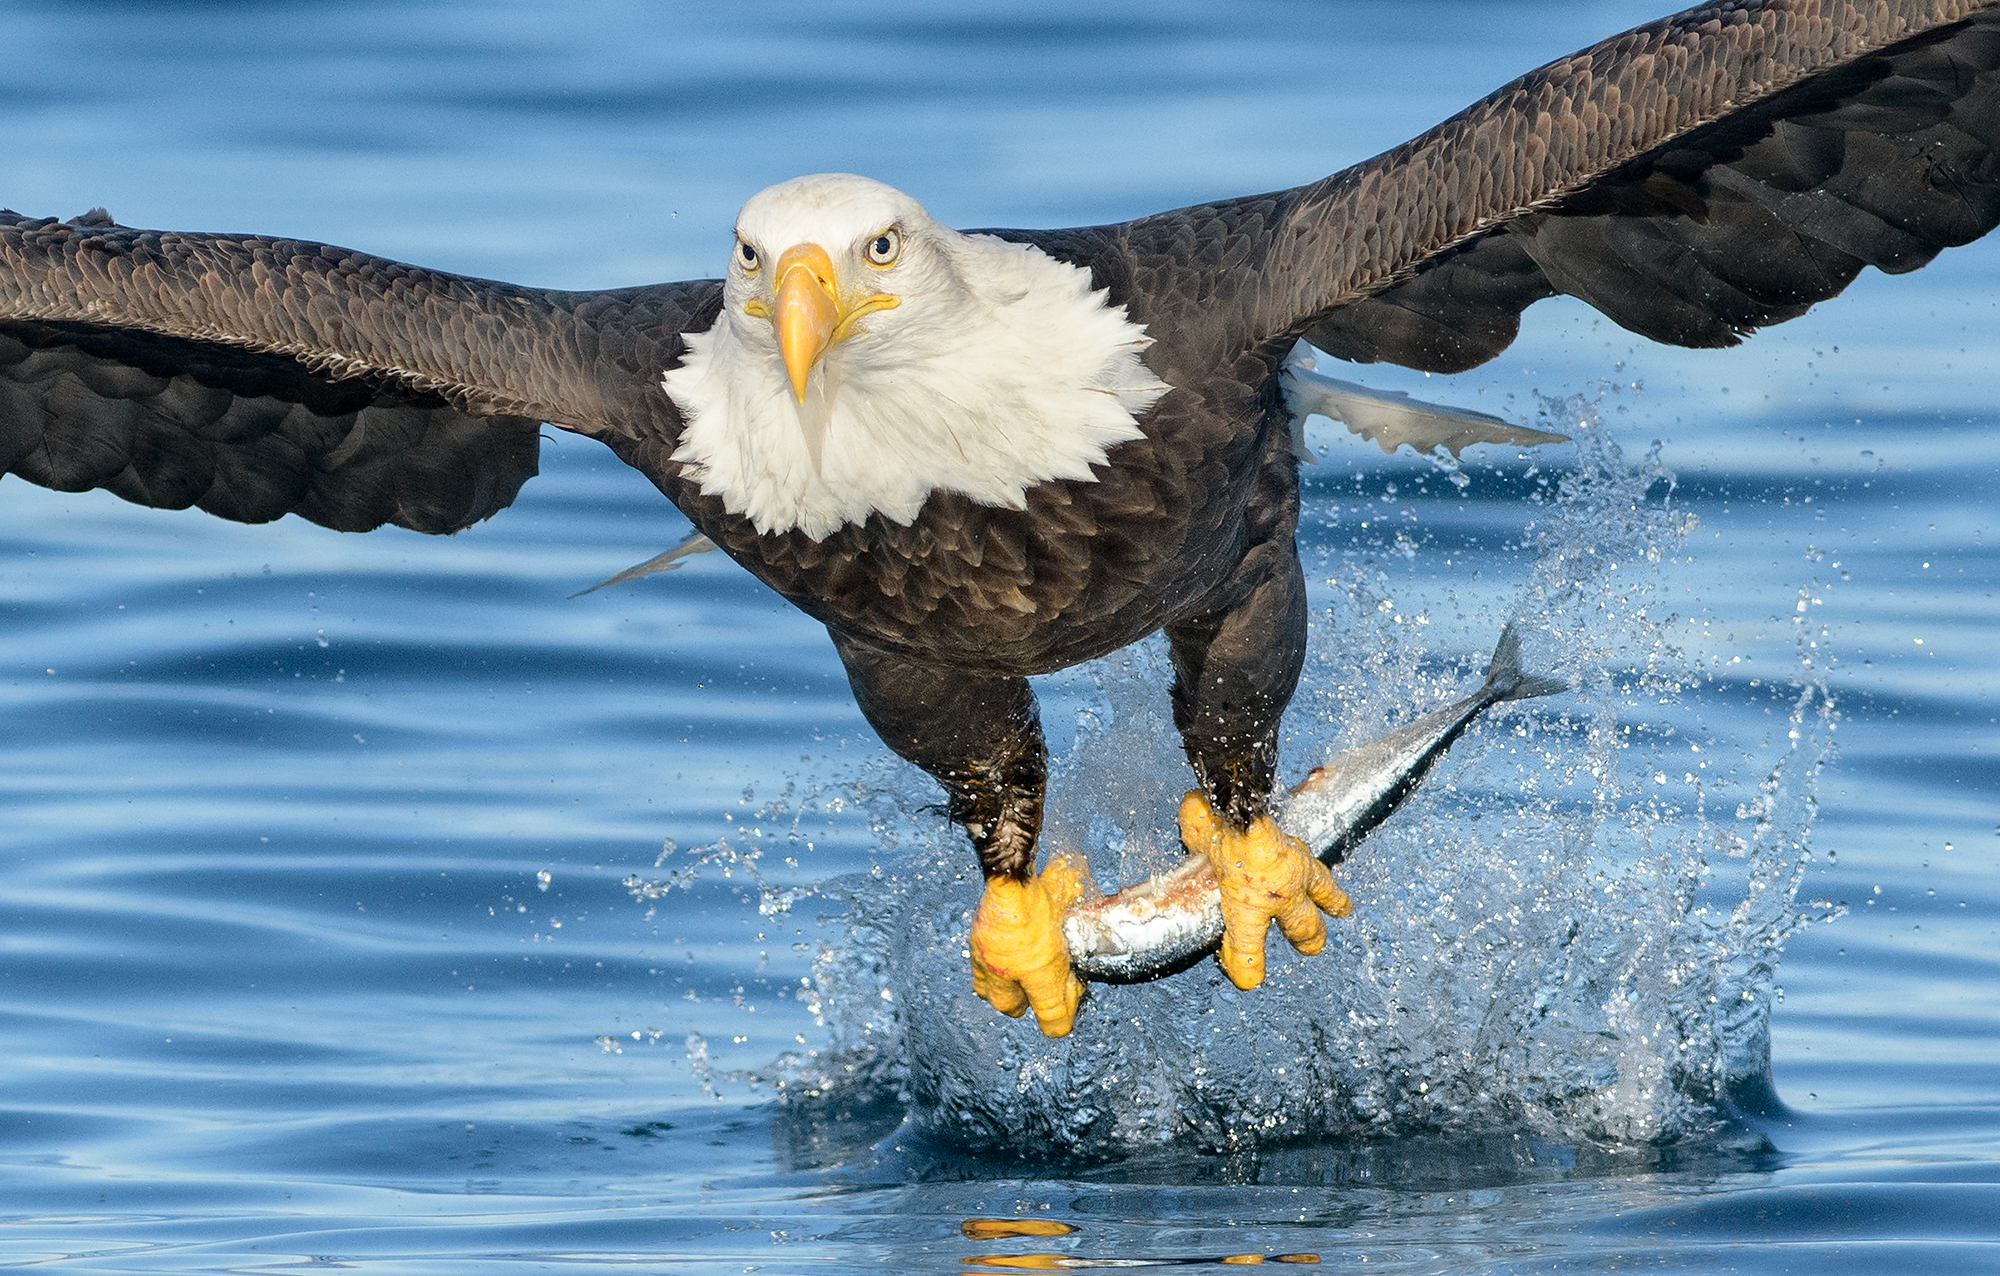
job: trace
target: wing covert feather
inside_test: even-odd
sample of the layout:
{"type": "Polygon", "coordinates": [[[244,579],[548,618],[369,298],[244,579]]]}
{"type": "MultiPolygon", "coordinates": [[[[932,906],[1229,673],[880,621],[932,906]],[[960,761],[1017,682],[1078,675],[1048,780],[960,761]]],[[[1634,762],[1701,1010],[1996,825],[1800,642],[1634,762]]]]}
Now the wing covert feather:
{"type": "Polygon", "coordinates": [[[681,332],[711,322],[719,287],[710,281],[598,292],[538,290],[437,272],[305,241],[133,230],[97,211],[68,223],[0,212],[0,471],[60,490],[106,489],[135,502],[168,509],[195,506],[235,521],[264,522],[290,512],[339,530],[366,530],[386,522],[427,532],[453,532],[505,507],[536,469],[541,421],[622,444],[642,435],[677,435],[679,422],[656,380],[682,354],[681,332]]]}
{"type": "Polygon", "coordinates": [[[1233,357],[1255,344],[1304,338],[1350,361],[1391,361],[1431,371],[1459,371],[1494,357],[1514,339],[1523,308],[1557,292],[1577,296],[1637,333],[1680,346],[1728,346],[1759,326],[1794,317],[1845,287],[1866,264],[1891,272],[1917,269],[1943,248],[1979,238],[2000,220],[2000,18],[1990,0],[1740,0],[1693,9],[1612,38],[1525,76],[1403,146],[1307,187],[1169,212],[1112,228],[1133,257],[1145,308],[1191,334],[1166,356],[1185,369],[1233,357]]]}

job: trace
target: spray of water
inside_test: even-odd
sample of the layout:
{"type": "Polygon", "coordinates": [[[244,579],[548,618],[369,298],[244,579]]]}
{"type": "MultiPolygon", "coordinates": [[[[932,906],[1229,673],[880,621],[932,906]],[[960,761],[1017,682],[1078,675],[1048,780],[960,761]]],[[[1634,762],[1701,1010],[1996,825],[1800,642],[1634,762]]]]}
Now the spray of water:
{"type": "MultiPolygon", "coordinates": [[[[1789,736],[1774,757],[1708,736],[1691,710],[1711,685],[1676,645],[1677,617],[1661,616],[1664,577],[1694,520],[1673,501],[1673,476],[1653,457],[1629,464],[1582,399],[1543,406],[1578,442],[1578,463],[1531,506],[1536,516],[1513,547],[1528,579],[1480,620],[1496,635],[1505,614],[1523,617],[1530,669],[1566,677],[1576,696],[1496,710],[1338,874],[1358,905],[1317,958],[1274,957],[1266,987],[1239,993],[1209,963],[1156,985],[1095,989],[1071,1037],[1052,1042],[972,998],[966,968],[966,928],[979,886],[970,858],[919,776],[886,787],[876,818],[882,869],[820,888],[841,917],[805,992],[830,1039],[824,1047],[782,1059],[767,1077],[790,1104],[906,1103],[914,1127],[954,1146],[1043,1154],[1127,1154],[1150,1147],[1223,1150],[1424,1130],[1468,1137],[1505,1130],[1573,1142],[1662,1143],[1716,1129],[1732,1098],[1768,1085],[1768,1001],[1783,939],[1828,907],[1798,904],[1816,771],[1828,754],[1834,719],[1824,689],[1803,678],[1789,690],[1789,736]]],[[[1048,841],[1084,848],[1107,887],[1161,868],[1179,855],[1170,817],[1187,776],[1166,712],[1164,650],[1152,643],[1086,669],[1076,736],[1052,774],[1048,841]]],[[[1486,652],[1432,653],[1428,617],[1395,603],[1379,560],[1419,552],[1405,536],[1394,545],[1332,551],[1324,564],[1330,601],[1316,623],[1304,688],[1286,722],[1285,756],[1298,771],[1462,693],[1486,652]]]]}

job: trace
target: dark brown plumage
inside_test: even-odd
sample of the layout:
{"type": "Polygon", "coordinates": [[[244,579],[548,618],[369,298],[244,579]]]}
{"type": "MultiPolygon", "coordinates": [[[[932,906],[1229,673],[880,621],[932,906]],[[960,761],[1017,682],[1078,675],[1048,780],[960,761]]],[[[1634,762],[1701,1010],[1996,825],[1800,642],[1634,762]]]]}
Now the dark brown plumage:
{"type": "Polygon", "coordinates": [[[289,512],[344,531],[392,524],[449,533],[501,510],[533,472],[540,421],[598,438],[647,476],[726,552],[833,631],[865,713],[892,746],[942,779],[990,874],[1027,872],[1040,816],[1041,746],[1023,676],[1098,656],[1165,627],[1176,663],[1175,711],[1205,791],[1239,822],[1261,811],[1274,774],[1275,724],[1298,676],[1304,600],[1292,538],[1298,492],[1277,368],[1300,337],[1343,359],[1455,372],[1494,357],[1514,338],[1523,308],[1557,292],[1577,296],[1631,330],[1670,344],[1720,347],[1836,294],[1866,265],[1906,272],[2000,223],[2000,12],[1978,2],[1767,0],[1706,6],[1626,33],[1519,79],[1411,142],[1317,183],[1088,229],[990,232],[1078,266],[1154,340],[1144,362],[1170,388],[1089,482],[1056,480],[1030,488],[1019,511],[939,490],[907,526],[874,515],[815,540],[799,530],[764,535],[691,482],[673,456],[683,420],[659,383],[723,304],[718,280],[585,293],[538,290],[433,272],[322,245],[259,237],[129,230],[97,212],[67,223],[0,213],[0,470],[64,491],[103,486],[132,501],[261,522],[289,512]]]}

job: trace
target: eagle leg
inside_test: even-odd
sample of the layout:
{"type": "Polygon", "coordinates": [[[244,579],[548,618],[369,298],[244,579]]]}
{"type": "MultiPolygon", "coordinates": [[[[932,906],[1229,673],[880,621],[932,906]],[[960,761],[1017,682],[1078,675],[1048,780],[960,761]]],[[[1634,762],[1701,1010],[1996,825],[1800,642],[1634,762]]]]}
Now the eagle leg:
{"type": "Polygon", "coordinates": [[[1084,986],[1072,972],[1060,925],[1063,912],[1080,897],[1087,873],[1073,860],[1055,857],[1039,875],[1033,867],[1041,824],[1047,759],[1035,698],[1024,677],[985,677],[897,656],[836,632],[833,636],[863,714],[889,747],[936,778],[945,789],[949,814],[970,836],[986,883],[969,939],[975,992],[1005,1014],[1018,1017],[1032,1007],[1043,1033],[1055,1038],[1071,1031],[1084,986]]]}
{"type": "Polygon", "coordinates": [[[1279,830],[1268,808],[1276,773],[1278,724],[1303,668],[1306,633],[1305,585],[1295,546],[1296,487],[1261,492],[1252,506],[1253,543],[1230,576],[1206,598],[1201,612],[1166,627],[1176,677],[1172,695],[1175,721],[1201,787],[1185,796],[1179,811],[1180,835],[1189,852],[1207,855],[1220,883],[1226,930],[1218,959],[1238,988],[1257,987],[1265,977],[1265,941],[1272,920],[1300,952],[1315,955],[1324,945],[1325,925],[1320,912],[1344,916],[1351,904],[1305,844],[1279,830]]]}

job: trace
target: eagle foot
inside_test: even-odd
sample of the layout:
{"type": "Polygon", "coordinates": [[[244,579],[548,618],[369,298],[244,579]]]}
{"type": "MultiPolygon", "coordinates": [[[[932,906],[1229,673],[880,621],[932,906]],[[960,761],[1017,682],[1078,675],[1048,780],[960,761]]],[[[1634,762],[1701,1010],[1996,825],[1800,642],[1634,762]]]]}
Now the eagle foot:
{"type": "Polygon", "coordinates": [[[1282,832],[1271,815],[1263,815],[1240,831],[1218,814],[1202,792],[1190,791],[1178,809],[1181,838],[1189,851],[1207,856],[1219,882],[1226,929],[1218,957],[1223,970],[1239,989],[1259,987],[1265,976],[1265,941],[1272,920],[1298,951],[1309,956],[1322,950],[1326,932],[1322,912],[1339,918],[1352,910],[1348,896],[1334,883],[1330,869],[1311,854],[1305,843],[1282,832]]]}
{"type": "Polygon", "coordinates": [[[1085,867],[1069,857],[1054,857],[1041,873],[1024,882],[1006,875],[989,878],[973,920],[970,942],[974,992],[1004,1014],[1016,1018],[1032,1007],[1042,1033],[1053,1038],[1070,1033],[1084,988],[1072,971],[1061,928],[1062,914],[1084,894],[1085,867]]]}

